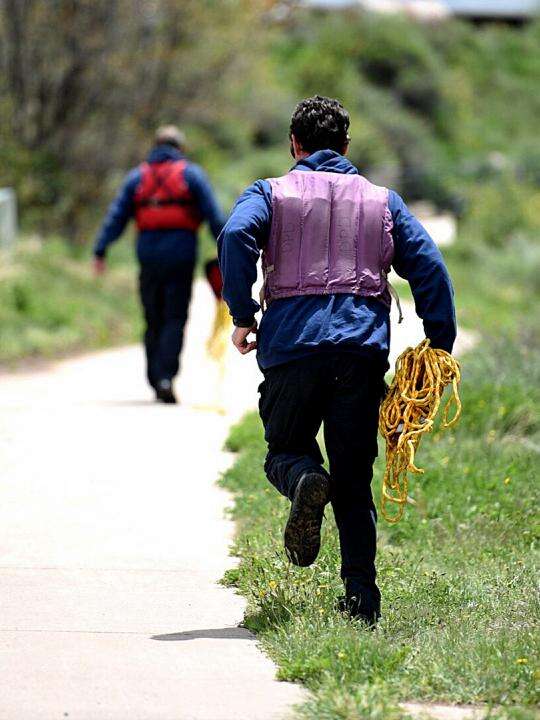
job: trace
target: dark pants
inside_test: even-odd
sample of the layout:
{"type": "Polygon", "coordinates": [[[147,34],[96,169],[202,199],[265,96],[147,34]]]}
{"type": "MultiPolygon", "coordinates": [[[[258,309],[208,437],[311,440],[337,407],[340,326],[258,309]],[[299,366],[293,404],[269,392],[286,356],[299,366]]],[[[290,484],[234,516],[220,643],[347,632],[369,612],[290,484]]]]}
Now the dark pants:
{"type": "Polygon", "coordinates": [[[140,276],[140,292],[146,324],[144,340],[147,362],[147,375],[150,385],[154,387],[162,379],[172,380],[178,372],[180,355],[183,343],[184,328],[187,318],[192,286],[194,262],[187,262],[167,268],[158,268],[142,265],[140,276]]]}
{"type": "Polygon", "coordinates": [[[339,533],[342,560],[341,575],[348,587],[368,594],[375,608],[380,604],[380,594],[375,582],[376,526],[376,513],[371,490],[372,466],[377,454],[378,413],[384,386],[384,368],[357,355],[341,353],[323,354],[314,353],[312,357],[295,361],[265,370],[265,379],[260,388],[260,411],[268,447],[265,469],[270,482],[285,496],[292,500],[299,479],[307,471],[327,472],[322,467],[323,459],[316,437],[322,422],[330,469],[331,501],[339,533]]]}

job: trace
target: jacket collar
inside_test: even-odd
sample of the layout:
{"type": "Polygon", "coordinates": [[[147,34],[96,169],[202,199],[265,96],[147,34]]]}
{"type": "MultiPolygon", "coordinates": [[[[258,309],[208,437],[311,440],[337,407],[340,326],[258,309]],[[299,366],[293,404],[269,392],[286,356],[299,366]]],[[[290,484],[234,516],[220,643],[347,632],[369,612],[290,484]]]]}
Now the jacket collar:
{"type": "Polygon", "coordinates": [[[297,162],[292,170],[333,172],[343,174],[359,174],[357,168],[344,156],[330,149],[316,151],[309,156],[297,162]]]}
{"type": "Polygon", "coordinates": [[[167,144],[154,145],[147,158],[147,162],[152,163],[160,163],[169,160],[180,160],[184,158],[184,155],[176,148],[167,144]]]}

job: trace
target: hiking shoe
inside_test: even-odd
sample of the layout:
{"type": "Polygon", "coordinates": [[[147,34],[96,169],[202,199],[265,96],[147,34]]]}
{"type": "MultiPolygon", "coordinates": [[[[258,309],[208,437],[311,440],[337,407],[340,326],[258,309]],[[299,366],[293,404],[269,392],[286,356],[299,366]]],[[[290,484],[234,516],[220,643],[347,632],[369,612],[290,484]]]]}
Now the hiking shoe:
{"type": "Polygon", "coordinates": [[[329,480],[325,475],[318,473],[306,473],[299,481],[292,501],[290,513],[284,532],[284,540],[286,552],[289,559],[293,564],[303,567],[311,565],[317,557],[320,547],[320,534],[324,510],[329,498],[329,480]]]}
{"type": "Polygon", "coordinates": [[[165,379],[158,381],[155,388],[156,394],[156,399],[166,404],[176,404],[177,400],[174,394],[171,381],[167,379],[165,379]]]}

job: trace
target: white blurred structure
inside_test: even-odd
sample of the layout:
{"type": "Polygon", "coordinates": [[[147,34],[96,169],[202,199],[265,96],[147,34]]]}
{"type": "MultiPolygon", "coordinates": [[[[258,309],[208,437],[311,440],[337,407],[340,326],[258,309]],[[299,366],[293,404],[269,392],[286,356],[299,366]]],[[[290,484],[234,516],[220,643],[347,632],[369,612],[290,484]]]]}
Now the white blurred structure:
{"type": "Polygon", "coordinates": [[[445,247],[453,244],[457,235],[457,219],[452,213],[438,211],[436,207],[431,203],[427,201],[420,201],[409,205],[411,211],[418,219],[439,247],[445,247]]]}
{"type": "Polygon", "coordinates": [[[17,205],[15,192],[10,188],[0,188],[0,248],[10,248],[14,243],[17,232],[17,205]]]}
{"type": "Polygon", "coordinates": [[[449,8],[445,3],[437,0],[361,0],[360,4],[366,9],[371,11],[383,13],[393,13],[402,12],[418,20],[441,20],[449,17],[451,13],[449,8]]]}
{"type": "Polygon", "coordinates": [[[540,0],[444,0],[453,15],[476,22],[491,21],[501,21],[516,24],[521,24],[531,20],[540,13],[540,0]]]}
{"type": "Polygon", "coordinates": [[[328,9],[334,9],[359,6],[369,11],[384,13],[393,13],[400,12],[420,21],[439,21],[451,16],[455,16],[477,23],[496,21],[520,25],[531,20],[540,13],[540,0],[303,0],[306,4],[328,9]]]}

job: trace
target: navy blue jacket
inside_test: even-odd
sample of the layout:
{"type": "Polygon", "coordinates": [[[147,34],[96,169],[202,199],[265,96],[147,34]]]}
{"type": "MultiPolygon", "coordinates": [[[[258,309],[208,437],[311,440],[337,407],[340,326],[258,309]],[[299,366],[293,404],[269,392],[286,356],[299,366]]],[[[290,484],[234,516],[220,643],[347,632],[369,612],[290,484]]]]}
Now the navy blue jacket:
{"type": "MultiPolygon", "coordinates": [[[[195,261],[197,252],[197,234],[189,230],[147,230],[139,232],[137,244],[137,254],[141,265],[170,266],[179,263],[195,261]]],[[[135,191],[141,180],[141,172],[138,167],[128,173],[118,195],[111,204],[95,244],[94,254],[99,257],[104,257],[110,244],[119,238],[126,225],[135,214],[134,197],[135,191]]],[[[186,168],[184,178],[197,203],[202,218],[208,222],[213,235],[217,238],[224,224],[224,218],[207,177],[199,166],[189,163],[186,168]]],[[[146,160],[150,163],[159,163],[169,159],[178,160],[183,158],[182,152],[171,146],[163,144],[155,146],[146,160]]]]}
{"type": "MultiPolygon", "coordinates": [[[[371,357],[388,367],[390,325],[388,309],[378,300],[349,294],[323,296],[302,296],[274,300],[263,315],[259,329],[257,355],[260,366],[264,369],[309,355],[313,352],[348,351],[371,357]]],[[[439,249],[420,223],[410,212],[398,193],[389,191],[389,206],[393,220],[394,257],[393,269],[410,283],[417,313],[423,321],[425,333],[434,346],[451,352],[456,335],[456,325],[452,285],[439,249]]],[[[220,264],[224,278],[224,296],[233,317],[245,326],[259,309],[259,304],[252,299],[252,287],[257,277],[257,262],[261,251],[268,239],[272,220],[272,199],[270,183],[259,179],[245,191],[237,202],[218,240],[220,264]]],[[[357,174],[358,170],[344,157],[331,150],[322,150],[297,163],[295,169],[357,174]]]]}

